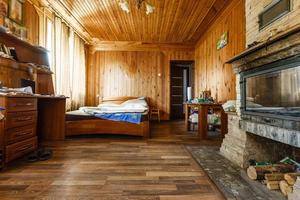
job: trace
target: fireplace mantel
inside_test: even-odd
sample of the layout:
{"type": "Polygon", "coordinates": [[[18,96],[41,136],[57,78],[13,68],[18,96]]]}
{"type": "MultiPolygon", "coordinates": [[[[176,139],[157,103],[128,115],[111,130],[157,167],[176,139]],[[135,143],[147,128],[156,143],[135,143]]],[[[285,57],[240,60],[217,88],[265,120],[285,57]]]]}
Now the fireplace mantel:
{"type": "Polygon", "coordinates": [[[272,63],[276,61],[285,59],[300,55],[300,27],[273,39],[253,47],[248,49],[225,63],[232,64],[235,71],[237,73],[262,66],[268,64],[272,63]]]}
{"type": "Polygon", "coordinates": [[[248,56],[249,55],[262,49],[266,48],[271,45],[275,43],[279,42],[282,40],[284,40],[289,37],[300,32],[300,26],[296,28],[295,28],[284,33],[280,34],[273,38],[271,38],[268,40],[262,43],[260,43],[247,49],[239,54],[230,59],[231,60],[226,61],[227,64],[231,64],[236,61],[248,56]]]}

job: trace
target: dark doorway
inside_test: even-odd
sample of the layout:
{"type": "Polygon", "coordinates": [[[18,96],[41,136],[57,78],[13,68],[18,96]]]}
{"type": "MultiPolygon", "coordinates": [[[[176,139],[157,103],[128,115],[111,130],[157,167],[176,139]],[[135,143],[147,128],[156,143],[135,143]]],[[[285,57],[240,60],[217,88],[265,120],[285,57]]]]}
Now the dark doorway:
{"type": "Polygon", "coordinates": [[[187,99],[187,88],[192,86],[193,68],[194,61],[171,61],[171,71],[170,69],[171,80],[170,91],[171,89],[170,96],[171,94],[170,98],[171,114],[170,112],[171,119],[184,119],[184,110],[183,103],[188,100],[187,99]]]}

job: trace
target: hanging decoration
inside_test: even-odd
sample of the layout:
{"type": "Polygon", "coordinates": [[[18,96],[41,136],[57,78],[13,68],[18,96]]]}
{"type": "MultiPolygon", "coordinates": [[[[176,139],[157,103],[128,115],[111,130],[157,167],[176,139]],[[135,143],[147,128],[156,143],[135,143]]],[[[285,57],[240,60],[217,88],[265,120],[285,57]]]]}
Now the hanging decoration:
{"type": "MultiPolygon", "coordinates": [[[[154,6],[144,0],[134,0],[135,2],[136,7],[140,10],[144,8],[145,9],[145,13],[148,15],[154,12],[155,8],[154,6]]],[[[128,1],[129,0],[118,0],[118,3],[120,7],[124,12],[129,13],[130,13],[130,5],[128,1]]]]}

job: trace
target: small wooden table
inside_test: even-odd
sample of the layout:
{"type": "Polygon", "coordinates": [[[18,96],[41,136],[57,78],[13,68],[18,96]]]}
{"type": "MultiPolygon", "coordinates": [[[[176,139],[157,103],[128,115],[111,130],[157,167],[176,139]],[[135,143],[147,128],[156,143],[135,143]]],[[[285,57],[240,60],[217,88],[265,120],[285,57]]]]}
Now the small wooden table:
{"type": "Polygon", "coordinates": [[[194,108],[198,108],[198,137],[201,139],[207,139],[208,133],[208,113],[209,109],[216,111],[221,113],[221,134],[223,138],[228,131],[228,122],[227,115],[224,111],[222,105],[222,104],[202,103],[184,103],[185,109],[185,122],[186,130],[190,132],[190,123],[189,118],[191,109],[194,108]]]}

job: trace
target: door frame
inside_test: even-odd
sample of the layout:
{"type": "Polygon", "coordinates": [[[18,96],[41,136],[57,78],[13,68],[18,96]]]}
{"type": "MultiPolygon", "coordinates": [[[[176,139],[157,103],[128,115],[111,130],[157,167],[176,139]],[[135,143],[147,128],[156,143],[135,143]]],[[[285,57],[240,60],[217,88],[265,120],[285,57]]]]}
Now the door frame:
{"type": "Polygon", "coordinates": [[[170,81],[169,82],[169,113],[169,120],[172,120],[172,116],[171,107],[172,109],[171,102],[172,101],[171,94],[171,89],[172,91],[171,82],[172,78],[171,80],[172,75],[171,71],[172,69],[172,65],[173,63],[182,64],[190,65],[190,74],[189,78],[190,80],[190,84],[192,88],[192,95],[194,95],[194,91],[195,71],[195,60],[170,60],[169,65],[169,77],[168,77],[170,81]]]}

